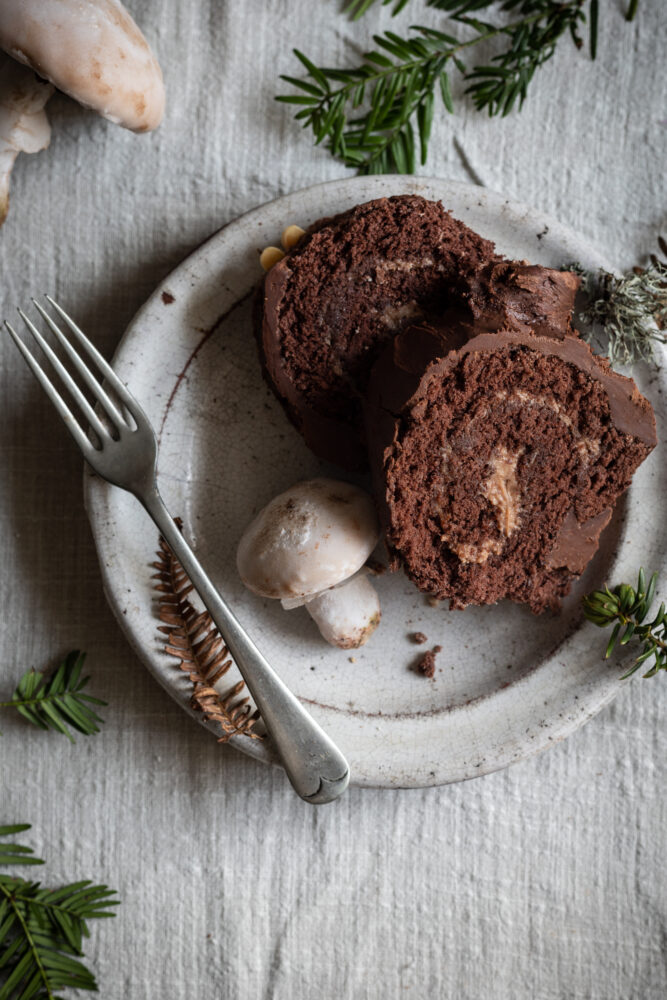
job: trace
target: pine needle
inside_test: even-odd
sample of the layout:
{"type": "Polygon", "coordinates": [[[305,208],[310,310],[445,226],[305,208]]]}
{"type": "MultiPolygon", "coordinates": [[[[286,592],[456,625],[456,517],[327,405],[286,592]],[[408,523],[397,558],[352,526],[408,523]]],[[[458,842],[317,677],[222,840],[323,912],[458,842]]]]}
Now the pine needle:
{"type": "MultiPolygon", "coordinates": [[[[343,10],[350,15],[352,21],[360,19],[375,2],[375,0],[351,0],[343,10]]],[[[403,10],[409,2],[409,0],[381,0],[383,6],[390,6],[393,2],[392,16],[395,16],[403,10]]]]}
{"type": "Polygon", "coordinates": [[[61,733],[74,743],[70,728],[84,735],[91,735],[100,732],[97,724],[103,722],[90,705],[106,705],[104,701],[82,693],[89,680],[88,676],[82,678],[81,674],[86,654],[72,650],[54,673],[49,676],[31,669],[22,676],[10,701],[0,702],[0,708],[13,708],[34,725],[44,730],[53,730],[61,733]]]}

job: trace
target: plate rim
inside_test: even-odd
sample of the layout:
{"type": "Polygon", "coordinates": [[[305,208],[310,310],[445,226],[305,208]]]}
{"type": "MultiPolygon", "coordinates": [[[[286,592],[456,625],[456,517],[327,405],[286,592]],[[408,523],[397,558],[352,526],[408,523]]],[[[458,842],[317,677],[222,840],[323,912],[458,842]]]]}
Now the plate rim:
{"type": "MultiPolygon", "coordinates": [[[[205,259],[210,249],[237,231],[245,229],[268,211],[291,199],[328,192],[333,189],[346,191],[378,184],[377,197],[391,193],[381,189],[395,186],[397,195],[432,184],[468,196],[473,192],[515,218],[531,218],[531,224],[547,226],[551,237],[561,241],[574,240],[588,248],[600,267],[613,271],[614,267],[586,239],[550,215],[487,188],[442,178],[399,175],[379,175],[372,178],[351,177],[331,180],[291,192],[251,209],[220,227],[195,248],[163,278],[133,316],[114,350],[112,365],[142,336],[142,322],[173,283],[174,275],[196,270],[198,262],[205,259]]],[[[155,651],[148,649],[133,625],[132,617],[124,613],[114,582],[112,530],[106,520],[109,513],[108,498],[114,488],[92,473],[86,465],[84,469],[84,504],[90,522],[101,572],[105,596],[124,634],[141,661],[166,692],[200,724],[217,733],[212,723],[205,723],[184,699],[175,682],[179,675],[173,670],[174,680],[167,681],[165,674],[155,664],[155,651]]],[[[457,777],[434,781],[413,776],[407,782],[378,774],[377,780],[350,781],[364,787],[414,788],[429,787],[465,780],[498,770],[542,752],[550,746],[565,739],[608,704],[623,686],[619,669],[617,678],[600,678],[579,707],[580,711],[568,718],[544,739],[524,744],[518,756],[501,755],[491,761],[468,767],[466,772],[457,777]]],[[[254,741],[242,736],[234,736],[229,742],[230,746],[262,762],[279,764],[267,741],[254,741]]],[[[520,677],[509,686],[514,693],[528,678],[520,677]]],[[[562,652],[573,637],[567,635],[557,650],[562,652]]],[[[464,711],[470,706],[456,706],[451,711],[464,711]]],[[[545,655],[544,664],[553,656],[553,652],[545,655]]],[[[245,297],[239,294],[236,305],[245,297]]],[[[359,202],[374,196],[365,195],[359,202]]]]}

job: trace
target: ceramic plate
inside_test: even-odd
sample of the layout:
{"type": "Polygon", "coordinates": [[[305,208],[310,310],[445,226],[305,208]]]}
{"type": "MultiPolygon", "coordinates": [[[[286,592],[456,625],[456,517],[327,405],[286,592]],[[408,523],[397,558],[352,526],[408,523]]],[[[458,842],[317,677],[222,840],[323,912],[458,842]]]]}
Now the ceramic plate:
{"type": "MultiPolygon", "coordinates": [[[[576,259],[589,269],[610,265],[577,235],[532,209],[480,188],[439,180],[385,176],[332,182],[289,195],[255,210],[220,230],[167,278],[133,319],[114,356],[114,367],[145,408],[160,438],[159,484],[170,511],[183,519],[185,532],[221,592],[277,671],[342,749],[350,763],[353,783],[370,786],[417,787],[464,780],[497,769],[537,752],[568,735],[598,711],[618,691],[623,664],[602,661],[603,633],[580,619],[579,595],[604,581],[633,580],[639,564],[657,568],[665,561],[665,529],[660,513],[667,477],[657,451],[644,463],[604,535],[599,552],[558,615],[533,616],[527,609],[509,603],[457,612],[431,606],[401,573],[377,579],[383,610],[382,624],[366,647],[350,653],[327,647],[303,608],[287,612],[278,603],[257,598],[242,587],[235,570],[235,549],[244,527],[259,507],[298,479],[341,473],[312,456],[262,380],[251,325],[251,294],[261,276],[257,251],[278,242],[285,224],[306,225],[366,200],[390,194],[417,193],[442,203],[508,255],[555,267],[576,259]],[[435,679],[427,680],[410,669],[421,651],[441,644],[435,679]],[[410,636],[417,630],[428,635],[428,647],[416,646],[410,636]]],[[[189,682],[160,647],[150,566],[158,543],[157,531],[132,496],[87,473],[85,487],[88,510],[99,553],[107,596],[120,624],[149,670],[185,710],[189,710],[189,682]]],[[[232,746],[266,762],[274,760],[270,743],[237,736],[232,746]]],[[[658,376],[645,376],[642,387],[657,408],[661,431],[665,415],[658,376]]]]}

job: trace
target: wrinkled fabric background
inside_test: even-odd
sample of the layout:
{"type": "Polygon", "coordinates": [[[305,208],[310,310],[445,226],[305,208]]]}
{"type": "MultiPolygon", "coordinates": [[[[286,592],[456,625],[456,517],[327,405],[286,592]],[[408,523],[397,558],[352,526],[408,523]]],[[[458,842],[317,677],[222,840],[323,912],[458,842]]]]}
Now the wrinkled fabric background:
{"type": "MultiPolygon", "coordinates": [[[[157,687],[129,647],[106,606],[82,498],[80,458],[7,338],[2,337],[0,371],[2,699],[28,665],[47,666],[73,646],[88,650],[93,692],[109,702],[103,734],[72,745],[2,712],[0,822],[32,822],[30,841],[50,863],[39,875],[48,883],[89,876],[118,888],[123,901],[116,920],[95,924],[87,950],[105,998],[339,998],[450,997],[459,1000],[660,1000],[667,992],[666,770],[665,678],[632,681],[592,723],[545,755],[467,784],[419,791],[351,790],[336,806],[314,809],[295,798],[282,775],[218,745],[157,687]]],[[[138,137],[111,126],[60,95],[48,105],[54,133],[49,151],[19,160],[13,176],[11,215],[0,233],[1,317],[45,289],[56,295],[109,356],[131,317],[159,280],[211,232],[249,208],[289,191],[347,173],[293,123],[289,110],[273,102],[279,72],[296,73],[293,44],[320,62],[343,65],[379,28],[442,23],[443,15],[414,0],[396,22],[379,5],[354,27],[341,16],[338,0],[134,0],[131,9],[160,56],[168,91],[168,114],[157,134],[138,137]]],[[[667,229],[667,29],[662,0],[642,0],[635,25],[624,24],[622,0],[603,3],[597,64],[564,39],[555,58],[536,77],[523,113],[489,121],[459,96],[455,118],[437,115],[426,174],[479,183],[545,210],[583,233],[622,268],[644,259],[667,229]]]]}

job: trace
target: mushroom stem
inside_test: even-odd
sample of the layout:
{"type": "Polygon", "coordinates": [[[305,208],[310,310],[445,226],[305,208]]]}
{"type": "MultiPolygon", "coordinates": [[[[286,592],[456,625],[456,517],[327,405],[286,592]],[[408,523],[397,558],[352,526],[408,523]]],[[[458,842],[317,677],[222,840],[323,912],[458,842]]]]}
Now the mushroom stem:
{"type": "Polygon", "coordinates": [[[44,107],[54,91],[53,85],[40,80],[33,71],[8,58],[4,58],[0,70],[0,226],[5,220],[8,212],[10,175],[16,158],[20,152],[33,153],[43,150],[49,145],[51,131],[44,107]]]}
{"type": "Polygon", "coordinates": [[[343,649],[355,649],[365,644],[378,626],[381,618],[381,612],[378,594],[366,575],[358,574],[348,582],[326,591],[306,603],[306,608],[318,627],[324,639],[329,643],[343,649]]]}

